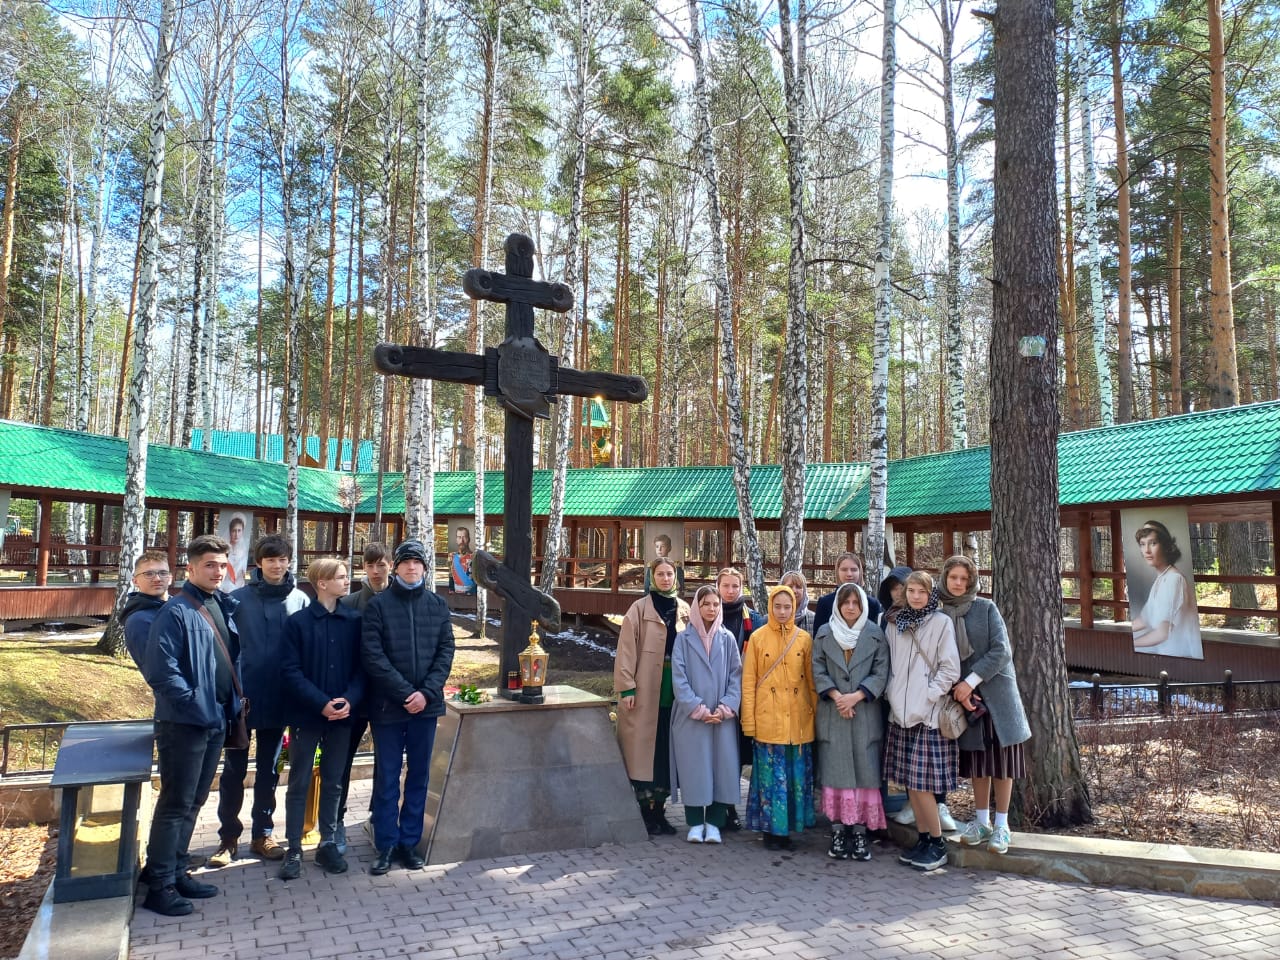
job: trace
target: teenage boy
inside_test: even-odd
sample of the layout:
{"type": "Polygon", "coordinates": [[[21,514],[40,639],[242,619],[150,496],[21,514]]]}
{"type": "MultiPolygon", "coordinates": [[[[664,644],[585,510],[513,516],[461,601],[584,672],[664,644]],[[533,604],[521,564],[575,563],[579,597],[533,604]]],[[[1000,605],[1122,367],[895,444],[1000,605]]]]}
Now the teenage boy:
{"type": "Polygon", "coordinates": [[[152,818],[145,869],[149,890],[142,906],[166,916],[180,916],[192,913],[191,899],[214,897],[218,887],[195,880],[189,873],[189,845],[199,811],[208,796],[229,722],[241,709],[234,672],[239,648],[233,615],[237,602],[218,591],[225,574],[229,544],[217,536],[196,537],[187,547],[187,580],[181,591],[158,612],[151,627],[142,671],[155,696],[155,736],[160,778],[159,794],[152,818]]]}
{"type": "Polygon", "coordinates": [[[168,599],[168,591],[172,578],[166,553],[155,550],[147,550],[135,561],[132,582],[135,589],[128,595],[121,617],[124,631],[126,648],[141,672],[144,665],[148,638],[151,626],[168,599]]]}
{"type": "Polygon", "coordinates": [[[443,690],[454,657],[454,638],[448,605],[425,580],[427,553],[421,542],[410,538],[395,548],[392,583],[365,608],[362,632],[362,655],[375,753],[375,775],[373,791],[373,823],[377,858],[370,871],[374,875],[386,874],[397,860],[410,869],[420,869],[425,861],[416,849],[422,835],[432,748],[438,717],[445,713],[443,690]],[[402,802],[400,783],[402,766],[405,770],[402,802]]]}
{"type": "MultiPolygon", "coordinates": [[[[247,719],[256,743],[255,768],[251,814],[251,852],[264,860],[282,860],[285,851],[272,836],[278,779],[277,768],[287,718],[279,687],[285,623],[289,616],[309,605],[309,597],[297,587],[290,568],[293,554],[290,542],[279,535],[268,535],[258,542],[253,553],[256,567],[248,583],[230,595],[240,604],[235,617],[241,644],[241,673],[245,694],[251,704],[247,719]]],[[[240,815],[244,800],[249,749],[227,749],[220,783],[218,811],[220,845],[208,862],[213,866],[225,866],[239,857],[239,841],[243,828],[240,815]]]]}

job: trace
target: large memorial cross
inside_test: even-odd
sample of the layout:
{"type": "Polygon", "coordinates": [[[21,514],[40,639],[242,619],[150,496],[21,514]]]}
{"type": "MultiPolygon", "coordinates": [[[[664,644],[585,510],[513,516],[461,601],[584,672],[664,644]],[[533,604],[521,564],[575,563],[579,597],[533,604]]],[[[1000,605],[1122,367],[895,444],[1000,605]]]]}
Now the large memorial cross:
{"type": "Polygon", "coordinates": [[[465,274],[463,288],[470,297],[506,304],[504,342],[480,355],[380,343],[374,353],[375,364],[381,373],[484,386],[485,395],[496,398],[505,409],[504,558],[502,562],[480,549],[473,560],[473,571],[479,584],[504,596],[505,604],[498,681],[499,692],[508,696],[506,677],[518,668],[518,654],[527,642],[529,623],[535,619],[550,630],[559,628],[559,607],[554,598],[532,587],[533,418],[548,419],[549,405],[562,395],[593,397],[636,403],[647,398],[647,385],[642,378],[562,367],[534,336],[534,307],[565,313],[573,307],[573,292],[563,283],[532,281],[535,249],[531,238],[514,232],[505,240],[506,274],[473,268],[465,274]]]}

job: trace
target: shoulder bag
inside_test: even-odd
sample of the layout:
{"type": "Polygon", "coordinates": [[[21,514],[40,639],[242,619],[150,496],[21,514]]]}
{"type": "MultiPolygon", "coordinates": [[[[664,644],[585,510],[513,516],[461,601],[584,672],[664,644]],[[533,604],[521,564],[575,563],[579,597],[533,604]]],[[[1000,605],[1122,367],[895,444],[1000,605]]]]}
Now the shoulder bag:
{"type": "Polygon", "coordinates": [[[210,626],[214,637],[229,665],[234,690],[240,702],[240,708],[235,717],[228,722],[224,747],[232,749],[248,749],[250,742],[250,736],[247,724],[247,716],[250,706],[248,698],[244,696],[234,663],[212,617],[202,604],[197,604],[185,591],[176,595],[196,610],[210,626]]]}
{"type": "MultiPolygon", "coordinates": [[[[944,738],[956,741],[968,728],[968,717],[964,708],[948,691],[941,699],[935,709],[937,713],[937,729],[944,738]]],[[[938,669],[925,655],[919,643],[915,627],[908,630],[917,652],[929,668],[929,678],[931,682],[938,669]]]]}

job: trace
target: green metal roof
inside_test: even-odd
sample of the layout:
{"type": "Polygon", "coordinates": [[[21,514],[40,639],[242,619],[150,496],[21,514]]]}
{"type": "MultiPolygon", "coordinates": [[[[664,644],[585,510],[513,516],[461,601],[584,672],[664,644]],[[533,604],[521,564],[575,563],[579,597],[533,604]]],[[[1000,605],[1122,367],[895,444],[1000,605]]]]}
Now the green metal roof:
{"type": "MultiPolygon", "coordinates": [[[[211,452],[223,455],[251,459],[256,457],[257,435],[250,431],[227,431],[213,430],[211,440],[211,452]]],[[[268,434],[266,438],[266,451],[265,460],[280,463],[284,463],[284,444],[282,434],[268,434]]],[[[357,472],[365,472],[373,470],[372,441],[363,439],[358,445],[357,472]]],[[[319,463],[320,437],[311,434],[303,440],[303,451],[315,461],[319,463]]],[[[192,434],[190,449],[201,450],[203,445],[203,431],[197,427],[192,434]]],[[[351,439],[343,439],[341,463],[349,463],[351,459],[352,443],[351,439]]],[[[337,437],[329,437],[327,445],[329,463],[334,462],[337,449],[337,437]]]]}
{"type": "MultiPolygon", "coordinates": [[[[1059,438],[1060,501],[1065,506],[1190,498],[1280,491],[1280,401],[1066,434],[1059,438]]],[[[566,516],[707,519],[737,519],[731,468],[723,467],[571,469],[566,482],[566,516]]],[[[126,442],[119,439],[0,420],[0,487],[63,490],[116,497],[123,495],[126,442]]],[[[147,494],[152,499],[285,510],[287,471],[284,465],[153,444],[149,451],[147,494]]],[[[989,511],[990,448],[981,447],[890,462],[888,516],[894,518],[941,516],[989,511]]],[[[866,463],[807,465],[805,519],[844,522],[866,520],[870,470],[866,463]]],[[[299,507],[304,512],[345,513],[344,484],[358,487],[358,513],[372,514],[376,504],[377,474],[299,469],[299,507]]],[[[472,513],[475,481],[471,472],[445,472],[434,475],[434,509],[442,516],[472,513]]],[[[776,520],[781,514],[781,468],[775,464],[752,467],[752,497],[758,519],[776,520]]],[[[383,510],[394,515],[404,511],[403,477],[389,472],[383,478],[383,510]]],[[[486,472],[485,509],[490,515],[503,512],[504,483],[501,472],[486,472]]],[[[548,513],[552,472],[534,472],[533,514],[548,513]]]]}

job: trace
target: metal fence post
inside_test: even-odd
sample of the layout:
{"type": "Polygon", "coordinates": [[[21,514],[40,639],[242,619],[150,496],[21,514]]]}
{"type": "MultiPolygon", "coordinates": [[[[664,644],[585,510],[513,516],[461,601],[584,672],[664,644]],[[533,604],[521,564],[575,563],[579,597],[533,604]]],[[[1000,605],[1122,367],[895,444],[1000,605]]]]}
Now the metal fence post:
{"type": "Polygon", "coordinates": [[[1092,687],[1090,697],[1093,716],[1096,720],[1101,717],[1103,709],[1103,697],[1100,674],[1096,672],[1092,674],[1092,687]]]}
{"type": "Polygon", "coordinates": [[[1224,714],[1230,714],[1234,712],[1235,708],[1235,690],[1232,671],[1228,669],[1224,671],[1223,692],[1223,710],[1224,714]]]}
{"type": "Polygon", "coordinates": [[[1169,677],[1167,671],[1162,670],[1159,674],[1158,695],[1159,712],[1163,715],[1168,715],[1170,706],[1169,677]]]}

